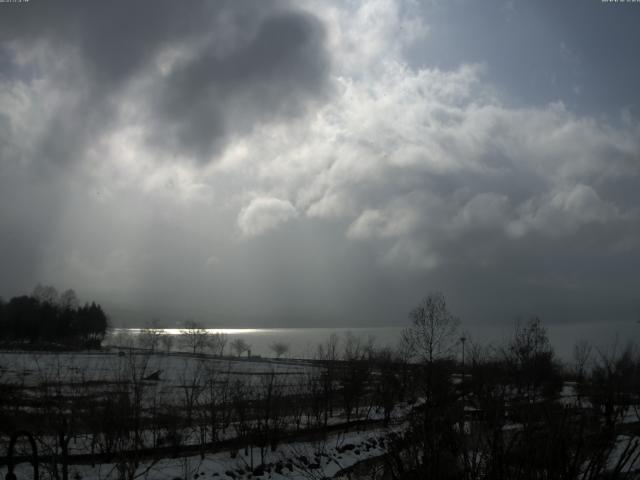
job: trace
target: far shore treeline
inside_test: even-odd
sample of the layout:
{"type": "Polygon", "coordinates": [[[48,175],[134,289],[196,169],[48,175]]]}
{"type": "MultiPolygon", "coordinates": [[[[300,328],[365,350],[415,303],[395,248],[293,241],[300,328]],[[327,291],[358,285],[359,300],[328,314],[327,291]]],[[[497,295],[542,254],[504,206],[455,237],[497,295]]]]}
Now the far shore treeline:
{"type": "Polygon", "coordinates": [[[54,287],[37,285],[31,295],[16,296],[6,302],[0,298],[0,346],[5,348],[47,345],[57,345],[76,348],[99,348],[108,330],[108,318],[100,305],[93,302],[80,305],[75,292],[71,289],[59,294],[54,287]]]}

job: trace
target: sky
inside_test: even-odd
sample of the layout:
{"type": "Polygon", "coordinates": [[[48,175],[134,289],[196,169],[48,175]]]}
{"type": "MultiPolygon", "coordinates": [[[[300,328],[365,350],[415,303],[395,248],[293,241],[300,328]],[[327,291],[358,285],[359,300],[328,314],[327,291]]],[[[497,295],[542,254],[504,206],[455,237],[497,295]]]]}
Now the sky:
{"type": "Polygon", "coordinates": [[[431,292],[444,292],[451,310],[469,325],[498,324],[536,315],[548,324],[640,320],[640,29],[640,2],[487,0],[214,1],[34,1],[0,4],[0,295],[5,299],[31,291],[37,283],[75,289],[80,299],[100,301],[117,325],[140,324],[155,318],[167,324],[193,319],[209,326],[246,327],[404,326],[411,308],[431,292]]]}

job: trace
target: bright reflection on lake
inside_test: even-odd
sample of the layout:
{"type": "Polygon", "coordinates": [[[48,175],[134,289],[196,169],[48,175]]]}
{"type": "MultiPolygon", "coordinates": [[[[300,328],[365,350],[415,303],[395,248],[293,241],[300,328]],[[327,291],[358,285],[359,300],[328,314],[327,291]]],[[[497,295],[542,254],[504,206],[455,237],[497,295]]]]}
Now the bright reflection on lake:
{"type": "MultiPolygon", "coordinates": [[[[213,334],[221,333],[229,336],[229,343],[238,338],[245,340],[250,346],[252,355],[272,356],[271,345],[275,342],[284,342],[290,346],[288,356],[298,358],[311,358],[315,356],[319,344],[325,342],[333,334],[337,335],[342,343],[346,334],[351,334],[365,341],[373,338],[377,347],[393,347],[397,345],[403,329],[408,323],[401,326],[391,327],[340,328],[207,328],[207,332],[213,334]]],[[[623,349],[630,341],[637,341],[640,337],[640,324],[633,322],[602,322],[573,324],[547,325],[548,336],[559,357],[565,361],[571,361],[574,344],[585,339],[598,351],[605,352],[614,349],[623,349]]],[[[468,340],[467,347],[473,342],[498,346],[505,345],[514,333],[515,324],[497,325],[469,325],[462,323],[459,334],[464,333],[468,340]]],[[[135,336],[145,329],[138,328],[132,329],[113,329],[107,343],[111,343],[119,332],[129,333],[135,336]]],[[[164,333],[178,336],[184,332],[184,328],[157,329],[164,333]]],[[[180,349],[180,341],[175,341],[172,349],[180,349]]],[[[225,352],[231,353],[229,346],[225,352]]]]}
{"type": "MultiPolygon", "coordinates": [[[[206,332],[210,334],[227,334],[231,335],[246,334],[252,334],[262,332],[266,332],[273,329],[243,328],[205,328],[206,332]]],[[[179,335],[184,333],[187,328],[158,328],[153,330],[160,333],[174,335],[179,335]]],[[[127,331],[134,334],[139,333],[146,329],[132,328],[127,329],[123,328],[119,328],[113,330],[118,331],[127,331]]]]}

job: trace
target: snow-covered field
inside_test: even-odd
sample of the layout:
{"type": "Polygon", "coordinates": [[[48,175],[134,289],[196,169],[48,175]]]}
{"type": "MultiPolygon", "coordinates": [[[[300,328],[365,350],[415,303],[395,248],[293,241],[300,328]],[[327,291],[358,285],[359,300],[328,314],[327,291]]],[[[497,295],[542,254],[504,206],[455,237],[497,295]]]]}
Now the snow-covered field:
{"type": "MultiPolygon", "coordinates": [[[[360,462],[382,458],[387,452],[385,446],[390,437],[406,431],[411,410],[423,406],[423,398],[416,398],[411,405],[396,403],[388,427],[380,427],[384,413],[373,401],[362,398],[362,405],[350,418],[361,422],[347,426],[345,412],[337,405],[323,424],[312,418],[309,404],[294,405],[296,401],[310,402],[311,397],[302,395],[314,379],[322,379],[323,367],[312,362],[255,358],[218,358],[180,353],[156,353],[115,349],[110,351],[64,353],[0,351],[0,384],[10,389],[19,401],[15,407],[5,402],[4,419],[9,410],[49,422],[47,415],[70,415],[69,399],[82,397],[100,403],[124,391],[131,393],[138,382],[142,398],[140,410],[141,422],[136,431],[137,444],[129,437],[130,424],[119,447],[127,454],[109,456],[104,450],[103,430],[91,430],[85,418],[69,432],[69,478],[93,480],[132,478],[163,480],[212,478],[237,480],[251,478],[278,479],[306,479],[349,478],[348,470],[360,462]],[[276,450],[271,451],[267,441],[258,449],[256,439],[275,419],[279,437],[276,450]],[[276,413],[270,410],[267,419],[261,418],[265,393],[273,394],[272,386],[278,390],[275,402],[287,405],[276,413]],[[240,384],[250,412],[246,418],[240,418],[231,390],[240,384]],[[226,389],[225,398],[217,398],[219,414],[228,418],[219,420],[214,435],[209,416],[210,403],[226,389]],[[178,421],[171,431],[160,419],[159,403],[178,421]],[[167,443],[159,443],[162,438],[179,438],[175,451],[169,451],[167,443]],[[192,421],[184,422],[189,397],[192,402],[192,421]],[[135,462],[131,453],[136,444],[143,452],[135,462]],[[94,451],[100,456],[100,463],[89,464],[94,451]],[[48,400],[56,404],[55,408],[42,407],[48,400]]],[[[624,459],[638,440],[621,432],[608,455],[610,468],[615,468],[619,459],[624,459]]],[[[59,444],[50,424],[37,438],[41,455],[61,455],[59,444]]],[[[557,400],[568,407],[578,404],[585,409],[591,404],[579,395],[576,383],[566,382],[557,400]]],[[[473,414],[480,411],[468,402],[463,409],[469,416],[461,425],[465,433],[473,431],[473,414]]],[[[15,467],[18,478],[32,478],[31,464],[24,462],[15,467]]],[[[620,423],[625,425],[639,422],[636,410],[627,409],[620,423]]],[[[42,463],[40,479],[56,478],[47,464],[42,463]]],[[[513,421],[502,427],[504,432],[517,432],[524,426],[513,421]]],[[[625,466],[625,471],[632,471],[639,465],[636,457],[625,466]]],[[[0,449],[6,453],[7,439],[2,435],[0,449]]],[[[452,384],[461,385],[462,377],[453,375],[452,384]]],[[[0,467],[0,477],[5,475],[7,467],[0,467]]]]}
{"type": "MultiPolygon", "coordinates": [[[[261,465],[259,449],[255,448],[245,451],[197,455],[178,458],[168,458],[143,462],[136,469],[136,478],[161,480],[214,478],[234,480],[254,478],[274,479],[315,479],[330,478],[361,461],[377,457],[385,453],[385,442],[392,429],[370,429],[362,431],[343,432],[329,436],[325,440],[314,442],[295,442],[284,445],[275,452],[267,452],[263,466],[261,465]]],[[[70,465],[69,470],[69,478],[87,480],[118,479],[121,469],[130,465],[106,463],[95,465],[70,465]]],[[[32,478],[32,467],[27,462],[16,466],[15,472],[19,478],[32,478]]],[[[0,468],[0,474],[3,478],[7,468],[0,468]]]]}
{"type": "MultiPolygon", "coordinates": [[[[223,381],[229,386],[238,380],[258,393],[265,385],[265,379],[273,379],[284,393],[293,392],[308,379],[321,373],[321,368],[310,363],[261,359],[216,358],[183,354],[150,354],[143,352],[115,350],[111,352],[77,352],[73,353],[8,351],[0,353],[0,383],[14,387],[23,398],[42,398],[44,392],[68,396],[93,394],[110,395],[117,386],[137,378],[146,386],[147,404],[160,397],[173,404],[178,415],[183,406],[184,395],[196,385],[204,386],[207,380],[223,381]]],[[[336,431],[321,441],[292,441],[279,445],[277,451],[266,453],[263,468],[259,449],[221,451],[216,453],[168,458],[143,459],[135,469],[137,478],[157,479],[194,478],[327,478],[358,462],[384,453],[384,438],[391,431],[370,425],[368,429],[357,431],[336,431]]],[[[69,479],[101,479],[120,478],[122,468],[132,468],[127,462],[90,465],[69,465],[69,479]]],[[[94,438],[89,432],[80,432],[71,437],[68,447],[69,455],[89,454],[94,438]]],[[[181,445],[186,447],[200,444],[198,427],[178,429],[181,445]]],[[[41,453],[50,454],[55,451],[56,437],[47,435],[38,437],[41,453]]],[[[233,421],[217,435],[218,441],[233,440],[239,432],[233,421]]],[[[140,435],[146,445],[156,445],[158,432],[142,428],[140,435]]],[[[31,464],[21,463],[15,468],[19,478],[31,478],[31,464]]],[[[344,422],[343,412],[337,409],[327,424],[335,426],[344,422]]],[[[382,417],[382,412],[370,408],[366,417],[373,421],[382,417]]],[[[293,426],[292,412],[285,412],[280,421],[285,425],[293,426]]],[[[397,426],[407,410],[406,406],[397,410],[394,416],[397,426]]],[[[51,472],[41,465],[41,478],[49,478],[51,472]]],[[[36,407],[20,406],[21,411],[30,411],[36,407]]],[[[6,469],[0,469],[0,475],[4,476],[6,469]]]]}
{"type": "Polygon", "coordinates": [[[0,379],[5,383],[11,383],[29,386],[35,386],[45,381],[77,382],[98,381],[108,382],[121,380],[122,375],[132,367],[143,368],[148,375],[160,371],[159,378],[166,385],[182,385],[185,375],[192,375],[204,369],[212,369],[218,372],[233,375],[253,376],[263,374],[274,374],[280,376],[300,377],[316,369],[311,363],[257,359],[236,359],[228,358],[222,359],[184,354],[150,354],[143,352],[124,352],[120,354],[115,350],[111,352],[91,352],[69,353],[47,352],[17,352],[13,351],[0,353],[0,379]]]}

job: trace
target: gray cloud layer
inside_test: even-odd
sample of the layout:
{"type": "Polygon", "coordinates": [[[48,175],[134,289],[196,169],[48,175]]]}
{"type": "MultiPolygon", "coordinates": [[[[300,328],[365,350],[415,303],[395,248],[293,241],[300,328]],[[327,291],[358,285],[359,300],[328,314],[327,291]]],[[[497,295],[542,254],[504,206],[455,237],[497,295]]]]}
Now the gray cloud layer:
{"type": "Polygon", "coordinates": [[[301,114],[309,101],[322,98],[327,92],[328,55],[325,50],[323,26],[313,16],[293,9],[283,2],[191,2],[188,6],[169,1],[92,3],[69,0],[61,3],[37,2],[21,8],[6,8],[0,21],[7,73],[17,81],[45,80],[49,95],[61,97],[51,113],[53,117],[38,140],[36,156],[58,162],[73,161],[115,125],[136,116],[149,125],[149,145],[207,163],[227,136],[247,132],[257,123],[301,114]],[[127,94],[136,94],[135,112],[127,111],[127,94]]]}
{"type": "MultiPolygon", "coordinates": [[[[640,129],[631,100],[616,112],[586,100],[574,109],[572,62],[557,66],[563,86],[528,87],[489,49],[464,48],[465,35],[450,43],[443,32],[459,30],[467,22],[458,13],[466,1],[452,3],[369,0],[350,5],[276,1],[254,2],[32,2],[0,7],[0,192],[2,232],[0,236],[0,293],[7,297],[43,282],[75,287],[114,306],[177,319],[193,315],[204,321],[236,325],[367,325],[404,321],[408,310],[426,292],[438,289],[448,293],[457,312],[470,322],[511,320],[515,315],[538,313],[550,321],[634,319],[640,308],[634,265],[638,265],[640,205],[640,129]],[[439,62],[434,51],[458,60],[439,62]]],[[[519,24],[538,25],[540,20],[524,4],[495,2],[488,10],[506,14],[480,18],[470,31],[491,23],[485,42],[494,46],[518,13],[519,24]]],[[[574,48],[576,35],[554,37],[560,50],[574,48]]],[[[537,36],[519,30],[515,50],[537,36]]],[[[619,74],[638,75],[629,54],[629,70],[619,74]]]]}

